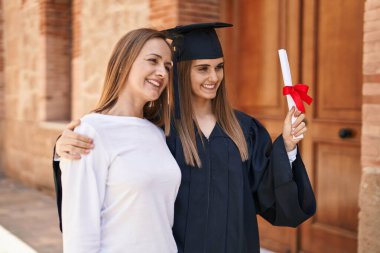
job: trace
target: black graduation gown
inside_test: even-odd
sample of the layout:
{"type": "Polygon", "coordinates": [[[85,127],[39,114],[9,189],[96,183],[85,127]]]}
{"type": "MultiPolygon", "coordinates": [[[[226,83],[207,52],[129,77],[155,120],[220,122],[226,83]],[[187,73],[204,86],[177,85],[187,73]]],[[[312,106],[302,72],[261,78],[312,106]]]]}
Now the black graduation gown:
{"type": "Polygon", "coordinates": [[[53,154],[53,159],[52,163],[53,167],[53,173],[54,183],[56,196],[57,210],[58,208],[59,226],[61,233],[62,231],[62,218],[61,214],[62,198],[62,190],[61,175],[61,171],[59,165],[59,161],[55,161],[54,159],[55,155],[55,147],[54,145],[53,154]]]}
{"type": "MultiPolygon", "coordinates": [[[[217,123],[208,140],[204,138],[203,145],[198,135],[197,142],[199,154],[203,164],[202,168],[196,168],[186,165],[180,140],[173,128],[171,134],[167,139],[167,143],[173,155],[176,159],[181,169],[182,179],[175,205],[175,212],[173,232],[178,248],[179,253],[259,253],[259,239],[256,214],[260,215],[274,225],[295,227],[313,215],[316,209],[315,198],[305,168],[299,153],[291,168],[282,137],[278,137],[273,144],[267,131],[259,122],[247,115],[240,112],[235,112],[242,127],[249,149],[249,161],[242,162],[237,148],[230,138],[225,134],[217,123]]],[[[61,228],[61,200],[62,192],[59,162],[53,162],[54,176],[58,210],[61,228]]]]}
{"type": "Polygon", "coordinates": [[[182,174],[182,179],[175,205],[175,217],[173,231],[179,253],[259,253],[259,239],[256,214],[258,214],[274,225],[296,227],[315,213],[316,207],[315,199],[306,170],[299,153],[291,168],[282,136],[278,137],[273,144],[267,131],[258,121],[247,115],[240,112],[235,112],[245,135],[249,151],[249,160],[242,162],[237,147],[230,138],[226,135],[217,123],[208,139],[203,138],[203,145],[199,134],[197,138],[197,146],[202,164],[202,168],[196,168],[186,165],[179,137],[174,130],[167,139],[168,146],[179,164],[182,174]]]}

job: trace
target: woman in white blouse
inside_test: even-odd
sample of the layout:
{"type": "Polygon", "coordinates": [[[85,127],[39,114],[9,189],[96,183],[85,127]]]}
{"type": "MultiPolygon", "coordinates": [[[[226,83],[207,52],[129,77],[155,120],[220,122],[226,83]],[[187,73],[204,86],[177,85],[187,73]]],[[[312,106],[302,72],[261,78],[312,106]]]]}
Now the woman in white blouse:
{"type": "Polygon", "coordinates": [[[60,164],[63,193],[62,200],[62,224],[64,252],[86,253],[99,252],[126,252],[135,253],[164,252],[178,252],[172,233],[174,203],[180,182],[180,171],[165,142],[165,134],[169,134],[170,124],[170,76],[172,64],[170,47],[161,33],[151,29],[138,29],[130,32],[120,39],[115,48],[109,61],[102,94],[98,104],[92,113],[85,115],[81,120],[81,125],[74,130],[93,139],[94,149],[80,160],[72,160],[62,159],[60,164]]]}

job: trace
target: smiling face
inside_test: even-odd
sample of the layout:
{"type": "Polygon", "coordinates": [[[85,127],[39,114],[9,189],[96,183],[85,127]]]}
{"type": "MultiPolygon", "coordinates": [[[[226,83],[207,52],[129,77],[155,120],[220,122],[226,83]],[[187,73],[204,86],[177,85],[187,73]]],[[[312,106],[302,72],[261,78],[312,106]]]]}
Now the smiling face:
{"type": "Polygon", "coordinates": [[[172,68],[171,51],[167,43],[163,39],[155,38],[147,41],[138,55],[132,66],[127,79],[124,92],[129,93],[134,99],[138,99],[145,103],[151,101],[157,100],[167,85],[168,85],[170,68],[172,68]]]}
{"type": "Polygon", "coordinates": [[[190,74],[191,78],[192,94],[194,98],[210,100],[215,98],[219,87],[224,77],[224,62],[223,58],[219,58],[215,59],[205,59],[193,60],[192,62],[190,74]]]}

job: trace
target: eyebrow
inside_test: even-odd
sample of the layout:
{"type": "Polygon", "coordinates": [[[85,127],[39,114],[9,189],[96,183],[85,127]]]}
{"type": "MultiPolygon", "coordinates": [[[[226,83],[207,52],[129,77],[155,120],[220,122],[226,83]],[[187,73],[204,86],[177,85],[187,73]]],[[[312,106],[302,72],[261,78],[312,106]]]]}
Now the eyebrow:
{"type": "MultiPolygon", "coordinates": [[[[148,56],[151,55],[155,56],[161,59],[163,58],[161,55],[153,53],[149,54],[148,55],[148,56]]],[[[164,63],[167,64],[173,65],[173,62],[172,61],[168,61],[164,63]]]]}
{"type": "MultiPolygon", "coordinates": [[[[194,65],[194,67],[208,67],[212,65],[209,64],[197,64],[199,65],[194,65]]],[[[217,66],[225,64],[223,63],[225,62],[221,62],[216,65],[217,66]]]]}
{"type": "Polygon", "coordinates": [[[148,54],[148,56],[151,55],[153,55],[162,59],[162,56],[158,54],[154,53],[149,53],[151,54],[148,54]]]}

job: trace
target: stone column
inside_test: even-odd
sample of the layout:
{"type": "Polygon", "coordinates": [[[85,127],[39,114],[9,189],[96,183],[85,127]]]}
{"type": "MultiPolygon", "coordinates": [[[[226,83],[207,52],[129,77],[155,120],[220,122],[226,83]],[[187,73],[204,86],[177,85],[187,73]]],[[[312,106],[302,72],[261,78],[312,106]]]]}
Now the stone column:
{"type": "Polygon", "coordinates": [[[5,108],[4,110],[5,105],[4,90],[5,87],[4,82],[4,62],[3,41],[3,5],[1,0],[0,3],[0,177],[3,168],[3,164],[1,160],[1,155],[3,152],[4,146],[3,148],[4,143],[4,139],[3,135],[5,130],[4,129],[3,124],[4,126],[4,114],[5,108]]]}
{"type": "Polygon", "coordinates": [[[362,124],[362,171],[361,186],[359,196],[359,203],[360,209],[359,218],[358,253],[364,253],[379,252],[380,248],[380,152],[380,0],[367,0],[365,5],[364,22],[364,40],[363,63],[363,91],[362,124]]]}

